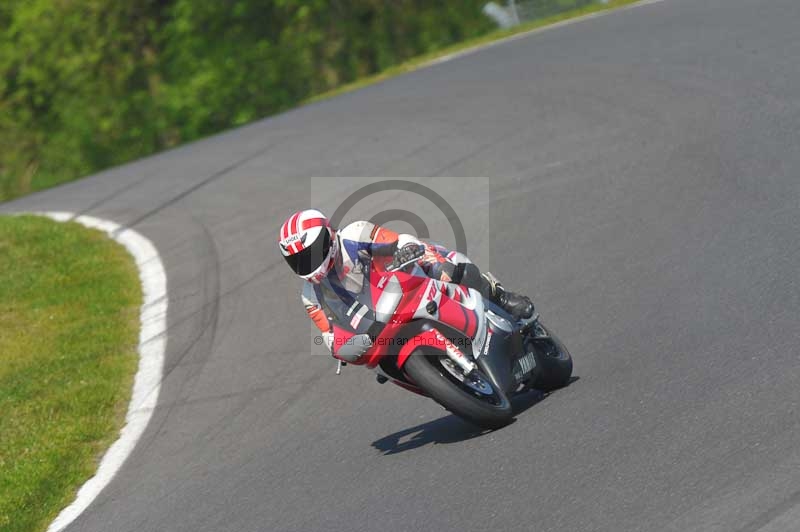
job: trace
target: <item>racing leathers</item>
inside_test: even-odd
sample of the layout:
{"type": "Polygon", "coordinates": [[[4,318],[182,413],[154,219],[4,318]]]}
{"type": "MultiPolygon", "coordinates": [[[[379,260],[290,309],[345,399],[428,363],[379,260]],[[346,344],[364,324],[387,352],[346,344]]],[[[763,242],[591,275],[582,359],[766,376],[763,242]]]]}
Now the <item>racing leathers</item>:
{"type": "Polygon", "coordinates": [[[318,284],[306,281],[303,286],[302,300],[308,314],[320,331],[323,342],[335,357],[345,361],[352,361],[369,347],[370,343],[358,345],[350,340],[356,334],[373,339],[383,324],[377,321],[373,310],[358,301],[358,297],[368,280],[372,256],[394,257],[395,262],[415,262],[430,277],[440,281],[451,282],[478,290],[483,296],[499,305],[517,318],[527,318],[533,314],[533,305],[527,297],[505,290],[490,273],[484,274],[462,253],[420,240],[411,235],[397,233],[367,221],[358,221],[348,225],[336,233],[339,249],[334,266],[318,284]]]}

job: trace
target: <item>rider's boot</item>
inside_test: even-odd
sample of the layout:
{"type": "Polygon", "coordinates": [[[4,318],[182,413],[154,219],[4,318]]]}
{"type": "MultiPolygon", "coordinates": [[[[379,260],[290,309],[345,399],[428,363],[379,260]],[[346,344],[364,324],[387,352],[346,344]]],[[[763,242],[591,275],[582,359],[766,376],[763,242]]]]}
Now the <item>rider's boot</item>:
{"type": "Polygon", "coordinates": [[[530,318],[534,312],[534,306],[531,300],[527,296],[506,290],[490,272],[482,273],[483,285],[481,292],[485,296],[511,314],[516,320],[530,318]]]}

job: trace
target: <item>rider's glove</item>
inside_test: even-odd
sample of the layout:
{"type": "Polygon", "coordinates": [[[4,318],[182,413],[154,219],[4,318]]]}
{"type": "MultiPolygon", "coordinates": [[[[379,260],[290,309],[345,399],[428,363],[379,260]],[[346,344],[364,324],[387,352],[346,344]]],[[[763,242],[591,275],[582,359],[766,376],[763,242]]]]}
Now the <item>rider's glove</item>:
{"type": "Polygon", "coordinates": [[[421,244],[410,243],[394,251],[393,260],[389,268],[390,270],[394,270],[416,261],[423,257],[425,253],[425,246],[421,244]]]}
{"type": "Polygon", "coordinates": [[[321,335],[323,344],[333,353],[334,334],[329,331],[327,332],[322,332],[321,335]]]}

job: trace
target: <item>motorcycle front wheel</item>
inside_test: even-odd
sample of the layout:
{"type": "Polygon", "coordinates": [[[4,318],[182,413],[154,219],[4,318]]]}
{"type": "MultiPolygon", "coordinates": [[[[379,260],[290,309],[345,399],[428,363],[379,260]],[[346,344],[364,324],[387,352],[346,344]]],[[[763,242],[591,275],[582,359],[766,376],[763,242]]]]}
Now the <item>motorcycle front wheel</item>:
{"type": "Polygon", "coordinates": [[[507,396],[478,368],[469,375],[465,375],[447,356],[436,350],[419,348],[409,357],[403,368],[413,382],[438,403],[455,415],[482,428],[495,429],[505,426],[512,421],[512,408],[507,396]]]}

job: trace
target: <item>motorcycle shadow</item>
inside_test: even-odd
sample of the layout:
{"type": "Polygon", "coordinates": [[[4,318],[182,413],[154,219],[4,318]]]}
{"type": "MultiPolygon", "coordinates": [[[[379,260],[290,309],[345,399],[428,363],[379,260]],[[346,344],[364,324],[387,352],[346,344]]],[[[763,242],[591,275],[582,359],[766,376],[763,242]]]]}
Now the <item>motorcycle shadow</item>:
{"type": "MultiPolygon", "coordinates": [[[[391,455],[415,449],[430,444],[448,444],[461,442],[485,435],[494,431],[477,427],[468,423],[453,415],[448,415],[441,418],[399,431],[374,441],[371,445],[384,455],[391,455]]],[[[551,395],[537,390],[530,390],[511,398],[514,415],[517,416],[551,395]]],[[[577,381],[579,377],[571,377],[570,384],[577,381]]]]}
{"type": "Polygon", "coordinates": [[[443,444],[456,443],[478,437],[490,432],[490,430],[482,429],[468,423],[453,415],[448,415],[441,418],[399,431],[374,441],[372,446],[386,456],[415,449],[430,444],[443,444]]]}

